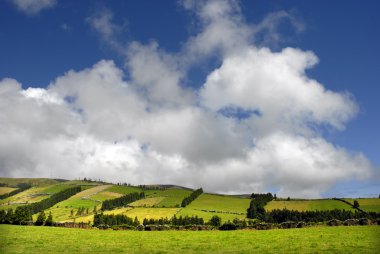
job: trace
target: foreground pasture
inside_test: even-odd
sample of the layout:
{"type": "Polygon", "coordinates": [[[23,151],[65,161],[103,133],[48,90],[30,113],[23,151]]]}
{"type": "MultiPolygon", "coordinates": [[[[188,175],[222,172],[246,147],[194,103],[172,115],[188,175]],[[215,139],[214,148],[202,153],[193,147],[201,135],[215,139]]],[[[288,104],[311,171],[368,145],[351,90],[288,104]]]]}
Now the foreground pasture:
{"type": "Polygon", "coordinates": [[[131,253],[262,253],[319,253],[323,252],[334,253],[378,253],[379,245],[380,226],[332,227],[320,227],[296,229],[259,231],[254,230],[222,231],[154,231],[148,232],[133,231],[91,230],[45,227],[0,225],[0,231],[2,235],[0,243],[0,253],[55,253],[59,252],[74,253],[112,253],[116,252],[131,253]]]}

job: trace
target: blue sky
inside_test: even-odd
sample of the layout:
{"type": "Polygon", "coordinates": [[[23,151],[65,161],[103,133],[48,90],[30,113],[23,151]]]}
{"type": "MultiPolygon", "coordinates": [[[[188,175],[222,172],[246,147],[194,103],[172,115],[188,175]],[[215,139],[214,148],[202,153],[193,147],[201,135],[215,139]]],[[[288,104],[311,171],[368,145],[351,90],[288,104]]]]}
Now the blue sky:
{"type": "MultiPolygon", "coordinates": [[[[205,152],[219,147],[212,138],[203,144],[183,142],[182,146],[161,144],[156,137],[135,131],[109,137],[102,134],[107,129],[114,131],[111,127],[100,126],[102,130],[92,132],[99,124],[90,123],[91,111],[100,111],[83,104],[65,103],[65,109],[70,108],[83,113],[83,126],[78,127],[82,133],[75,140],[90,136],[95,150],[102,144],[106,147],[116,139],[124,145],[118,151],[110,147],[106,152],[112,155],[107,159],[99,156],[98,161],[112,159],[121,163],[111,165],[126,174],[125,178],[132,182],[151,182],[175,181],[188,186],[205,185],[202,179],[183,181],[176,177],[159,178],[153,172],[164,174],[166,165],[159,159],[146,166],[157,155],[179,164],[169,174],[181,172],[185,175],[206,172],[210,174],[218,167],[226,168],[226,173],[222,174],[218,184],[206,185],[206,189],[231,193],[235,190],[221,187],[223,179],[235,174],[263,174],[260,179],[241,183],[236,190],[249,192],[272,190],[288,195],[294,195],[304,188],[310,176],[298,180],[299,187],[292,189],[287,179],[297,174],[286,169],[268,170],[279,165],[256,160],[259,147],[271,154],[267,140],[289,140],[292,144],[301,138],[305,143],[317,140],[332,145],[337,157],[332,156],[330,162],[313,160],[312,165],[325,165],[310,169],[311,174],[336,167],[364,168],[362,172],[353,170],[348,177],[331,176],[327,175],[302,196],[366,196],[379,194],[379,168],[380,118],[378,113],[380,88],[378,80],[380,52],[377,48],[380,43],[378,1],[350,1],[226,1],[226,21],[236,23],[237,30],[243,27],[251,30],[241,38],[225,35],[228,40],[224,41],[223,36],[203,41],[216,44],[211,51],[191,40],[208,34],[208,27],[225,25],[223,18],[212,16],[206,2],[176,1],[50,1],[50,5],[28,6],[19,1],[0,1],[0,79],[10,78],[18,81],[24,94],[36,94],[27,88],[43,88],[41,93],[56,94],[64,99],[70,96],[76,81],[67,72],[72,70],[80,76],[85,68],[96,69],[95,64],[102,60],[112,60],[116,65],[104,69],[112,69],[112,74],[122,72],[121,79],[137,91],[144,90],[146,95],[134,99],[144,102],[145,107],[163,117],[176,109],[184,107],[190,110],[201,110],[201,119],[207,119],[210,123],[185,129],[183,135],[207,135],[197,133],[191,128],[205,128],[228,137],[223,143],[228,148],[214,153],[205,152]],[[336,95],[330,105],[335,106],[337,100],[345,100],[336,109],[336,115],[342,118],[339,123],[319,109],[310,109],[311,115],[323,115],[312,120],[296,117],[289,125],[279,126],[267,134],[259,126],[282,119],[273,118],[264,123],[254,120],[272,109],[269,104],[241,103],[247,98],[224,98],[226,91],[220,90],[220,84],[208,78],[216,71],[230,73],[226,59],[244,62],[248,53],[236,52],[236,48],[267,48],[273,53],[283,53],[283,49],[288,47],[301,50],[294,57],[311,50],[320,61],[312,67],[304,67],[308,79],[314,80],[336,95]],[[136,145],[143,148],[146,163],[128,155],[124,162],[120,157],[124,150],[128,151],[136,145]],[[366,161],[330,165],[332,160],[340,160],[361,155],[366,161]],[[230,115],[224,119],[220,115],[221,110],[231,109],[237,108],[235,119],[230,115]],[[202,154],[188,150],[187,145],[205,146],[202,154]],[[260,172],[239,170],[239,163],[248,168],[263,167],[260,172]],[[245,112],[261,112],[256,116],[252,113],[252,123],[245,123],[245,112]],[[174,91],[159,85],[174,81],[178,83],[174,91]],[[180,99],[162,98],[163,91],[173,92],[172,96],[180,99]],[[219,130],[218,125],[233,124],[232,129],[219,130]],[[268,180],[269,175],[283,172],[277,180],[268,180]],[[171,78],[162,81],[156,76],[165,75],[171,78]],[[250,144],[252,139],[257,140],[255,151],[250,144]],[[226,162],[227,150],[231,153],[231,160],[226,162]],[[181,99],[190,101],[186,107],[182,105],[181,99]],[[58,77],[70,80],[59,84],[58,77]],[[349,99],[342,99],[345,92],[350,93],[349,99]],[[147,74],[142,74],[141,66],[146,67],[147,74]],[[150,59],[147,55],[157,55],[158,59],[150,59]],[[286,137],[277,138],[284,131],[286,137]],[[340,155],[341,148],[348,154],[340,155]],[[247,154],[255,157],[248,160],[247,154]],[[125,167],[129,163],[136,166],[125,167]],[[353,102],[357,109],[351,108],[353,102]],[[188,105],[199,105],[194,108],[188,105]]],[[[50,163],[38,155],[29,156],[22,153],[16,156],[35,162],[29,168],[12,161],[1,164],[4,176],[46,176],[50,163]]],[[[82,166],[90,160],[86,159],[69,165],[78,170],[66,174],[57,168],[56,177],[101,177],[115,182],[117,176],[104,175],[104,166],[82,166]]],[[[1,149],[7,149],[0,157],[7,158],[16,147],[10,144],[13,140],[5,140],[1,149]]],[[[99,98],[98,107],[112,111],[108,101],[98,96],[94,87],[92,98],[99,98]]],[[[52,148],[59,142],[48,137],[45,142],[51,145],[35,147],[29,144],[31,149],[52,148]]],[[[35,111],[38,116],[47,119],[46,125],[57,120],[43,112],[35,111]]],[[[58,129],[48,130],[56,136],[72,136],[58,129]]],[[[117,129],[130,127],[119,122],[111,120],[117,129]]],[[[28,134],[40,136],[41,124],[28,134]]],[[[61,155],[59,149],[55,153],[57,159],[66,160],[72,158],[61,155]]],[[[4,127],[8,132],[17,130],[17,124],[4,127]]],[[[317,95],[315,103],[330,103],[317,95]]],[[[12,122],[11,112],[0,120],[12,122]]],[[[166,136],[157,129],[147,131],[166,136]]],[[[81,98],[82,89],[72,93],[81,98]]],[[[176,117],[181,118],[186,114],[179,110],[176,117]]],[[[271,155],[275,161],[284,157],[271,155]]],[[[234,80],[227,79],[230,85],[234,87],[234,80]]],[[[129,117],[132,112],[119,113],[129,117]]],[[[24,112],[12,112],[20,116],[24,112]]],[[[245,34],[244,29],[236,35],[245,34]]],[[[78,153],[88,153],[79,149],[78,153]]],[[[235,35],[232,27],[230,34],[235,35]]]]}

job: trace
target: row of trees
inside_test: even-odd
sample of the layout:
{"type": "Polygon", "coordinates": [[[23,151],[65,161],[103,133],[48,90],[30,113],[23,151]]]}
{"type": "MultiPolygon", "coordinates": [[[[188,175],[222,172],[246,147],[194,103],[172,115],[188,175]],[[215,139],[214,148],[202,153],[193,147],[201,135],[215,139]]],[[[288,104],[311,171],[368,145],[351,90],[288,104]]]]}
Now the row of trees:
{"type": "MultiPolygon", "coordinates": [[[[31,215],[30,209],[26,206],[19,206],[13,212],[13,209],[8,209],[7,213],[3,210],[0,210],[0,224],[5,224],[24,225],[33,224],[32,213],[31,215]]],[[[48,226],[52,226],[53,224],[53,217],[50,211],[48,217],[46,217],[45,211],[41,211],[36,220],[35,225],[39,226],[43,225],[48,226]]]]}
{"type": "Polygon", "coordinates": [[[32,214],[31,214],[29,209],[26,208],[26,206],[19,206],[21,207],[17,207],[14,212],[12,208],[8,209],[6,213],[5,210],[0,210],[0,224],[7,224],[24,225],[32,223],[32,214]]]}
{"type": "Polygon", "coordinates": [[[252,193],[251,198],[251,200],[249,208],[247,210],[247,218],[257,218],[262,219],[263,216],[265,216],[265,210],[264,208],[267,203],[273,200],[274,196],[270,193],[264,194],[258,194],[252,193]]]}
{"type": "Polygon", "coordinates": [[[17,185],[17,187],[18,189],[11,191],[11,192],[0,195],[0,199],[4,199],[17,194],[26,190],[32,187],[32,185],[27,183],[21,183],[17,185]]]}
{"type": "Polygon", "coordinates": [[[53,226],[53,218],[51,211],[46,219],[46,215],[44,211],[41,211],[36,220],[35,225],[40,226],[44,225],[47,226],[53,226]]]}
{"type": "Polygon", "coordinates": [[[194,216],[188,217],[190,216],[181,217],[183,216],[178,217],[177,218],[175,214],[171,219],[166,218],[154,219],[146,219],[146,217],[143,221],[143,226],[150,225],[172,225],[177,226],[196,225],[203,225],[205,224],[203,218],[199,218],[198,216],[194,216]]]}
{"type": "Polygon", "coordinates": [[[127,216],[120,214],[115,215],[113,214],[109,215],[105,215],[102,213],[98,214],[95,214],[94,217],[94,221],[93,225],[95,226],[106,225],[110,226],[123,225],[137,226],[141,224],[140,223],[137,218],[133,219],[127,216]]]}
{"type": "Polygon", "coordinates": [[[193,201],[200,195],[203,193],[203,189],[201,188],[200,188],[196,190],[191,193],[190,196],[184,198],[181,204],[181,207],[185,207],[191,203],[193,201]]]}
{"type": "Polygon", "coordinates": [[[367,218],[371,219],[376,220],[380,218],[380,213],[371,212],[369,213],[365,213],[357,211],[343,210],[338,209],[321,211],[315,210],[317,211],[298,211],[285,209],[279,210],[281,209],[276,209],[271,211],[264,214],[265,215],[260,218],[264,221],[272,223],[280,223],[288,221],[301,222],[299,221],[310,222],[322,222],[331,220],[335,219],[343,221],[350,219],[354,219],[367,218]]]}
{"type": "Polygon", "coordinates": [[[103,201],[102,205],[101,210],[111,210],[118,207],[122,207],[137,200],[145,198],[145,193],[143,192],[140,193],[137,192],[133,193],[127,194],[121,197],[109,200],[107,200],[103,201]]]}
{"type": "MultiPolygon", "coordinates": [[[[166,218],[155,219],[151,218],[149,219],[145,218],[142,223],[144,226],[151,225],[170,225],[175,226],[198,225],[205,225],[204,219],[197,216],[192,216],[178,217],[174,216],[170,219],[166,218]]],[[[94,226],[107,225],[111,227],[113,226],[122,225],[136,226],[141,225],[137,217],[133,219],[125,215],[117,214],[119,215],[106,215],[102,213],[94,215],[94,226]]],[[[220,226],[221,220],[220,216],[215,216],[206,224],[214,226],[220,226]]]]}
{"type": "Polygon", "coordinates": [[[31,214],[35,214],[51,207],[60,202],[65,200],[78,193],[82,191],[81,186],[77,186],[75,187],[69,188],[54,194],[47,198],[39,202],[34,203],[24,206],[28,209],[29,209],[31,214]]]}

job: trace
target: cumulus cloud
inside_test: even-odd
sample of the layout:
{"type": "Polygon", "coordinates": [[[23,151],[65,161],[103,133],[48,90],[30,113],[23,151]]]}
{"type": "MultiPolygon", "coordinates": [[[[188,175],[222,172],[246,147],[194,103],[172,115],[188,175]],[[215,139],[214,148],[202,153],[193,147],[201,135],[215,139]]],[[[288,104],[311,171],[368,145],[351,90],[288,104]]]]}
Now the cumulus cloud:
{"type": "MultiPolygon", "coordinates": [[[[113,182],[124,181],[136,184],[151,183],[171,183],[194,187],[202,186],[208,191],[246,193],[265,191],[275,188],[281,196],[317,197],[340,180],[365,179],[371,175],[372,167],[364,155],[336,146],[325,139],[319,130],[326,127],[343,130],[347,122],[356,115],[358,108],[352,96],[345,92],[333,92],[317,81],[307,77],[305,70],[318,63],[318,59],[313,52],[292,48],[286,48],[278,52],[252,44],[250,37],[254,29],[245,23],[236,1],[209,1],[201,4],[197,1],[183,1],[183,6],[196,13],[202,24],[202,29],[196,34],[191,36],[181,51],[174,54],[161,50],[157,42],[144,45],[136,41],[122,48],[126,60],[125,69],[118,68],[113,61],[102,60],[91,67],[80,71],[70,71],[52,81],[47,88],[24,88],[15,79],[4,79],[0,82],[0,173],[5,176],[49,176],[51,170],[54,177],[71,178],[83,177],[100,178],[113,182]],[[217,68],[211,69],[204,84],[198,89],[186,87],[182,82],[187,76],[188,65],[196,63],[191,54],[206,58],[216,53],[222,64],[217,68]],[[127,80],[125,70],[129,73],[127,80]]],[[[105,40],[115,40],[111,13],[89,22],[100,31],[105,40]]]]}
{"type": "Polygon", "coordinates": [[[57,3],[57,0],[11,0],[14,5],[21,11],[29,15],[35,15],[39,13],[41,11],[45,9],[49,9],[54,7],[57,3]]]}

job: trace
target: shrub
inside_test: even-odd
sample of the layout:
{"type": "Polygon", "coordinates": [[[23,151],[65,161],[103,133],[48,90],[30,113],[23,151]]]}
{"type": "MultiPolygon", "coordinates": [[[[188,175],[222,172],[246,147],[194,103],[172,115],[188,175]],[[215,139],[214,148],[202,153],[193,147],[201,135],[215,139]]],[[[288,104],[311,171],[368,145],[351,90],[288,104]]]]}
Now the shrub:
{"type": "Polygon", "coordinates": [[[230,222],[228,222],[224,223],[221,227],[220,225],[219,230],[236,230],[237,228],[237,227],[234,223],[230,222]]]}

